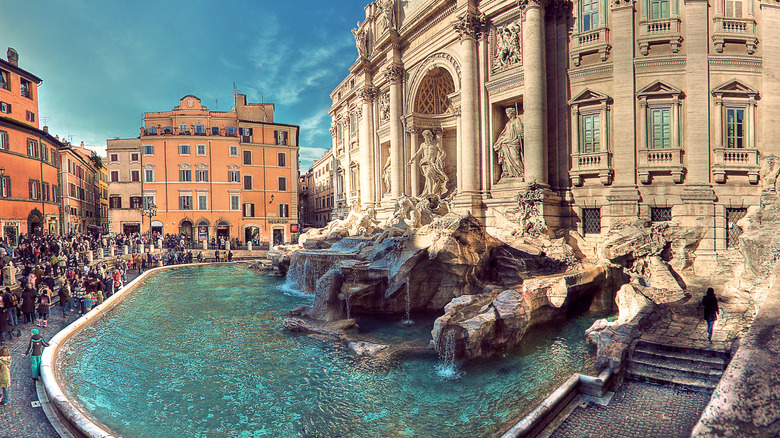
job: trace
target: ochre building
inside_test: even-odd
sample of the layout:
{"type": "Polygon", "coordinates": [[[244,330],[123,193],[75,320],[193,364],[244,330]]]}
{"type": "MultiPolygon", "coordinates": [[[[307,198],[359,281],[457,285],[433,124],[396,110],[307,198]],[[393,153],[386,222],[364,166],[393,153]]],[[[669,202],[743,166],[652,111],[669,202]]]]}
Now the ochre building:
{"type": "Polygon", "coordinates": [[[332,136],[341,208],[355,199],[386,217],[400,194],[419,196],[433,193],[452,199],[452,205],[461,212],[470,211],[491,229],[505,223],[504,213],[517,205],[516,194],[535,181],[545,193],[542,210],[548,227],[577,229],[591,242],[616,223],[637,221],[695,221],[709,231],[696,256],[713,257],[735,243],[740,231],[735,222],[760,203],[761,190],[773,191],[777,164],[780,104],[780,42],[773,34],[780,24],[780,9],[775,1],[673,0],[610,1],[460,0],[380,0],[365,6],[365,18],[353,31],[358,55],[347,76],[332,93],[332,136]]]}

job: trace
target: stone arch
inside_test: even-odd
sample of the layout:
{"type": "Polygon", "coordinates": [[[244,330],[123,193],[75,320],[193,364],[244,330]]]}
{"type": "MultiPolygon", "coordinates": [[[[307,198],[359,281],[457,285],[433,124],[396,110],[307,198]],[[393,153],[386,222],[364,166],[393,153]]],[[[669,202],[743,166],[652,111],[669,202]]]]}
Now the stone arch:
{"type": "Polygon", "coordinates": [[[39,209],[35,208],[28,213],[27,224],[28,235],[42,236],[43,232],[43,215],[39,209]]]}
{"type": "Polygon", "coordinates": [[[413,112],[417,114],[434,115],[440,115],[449,113],[453,111],[453,105],[449,96],[455,91],[454,82],[451,75],[444,69],[440,67],[434,67],[424,76],[421,82],[416,94],[413,99],[413,112]]]}
{"type": "Polygon", "coordinates": [[[459,92],[461,80],[461,68],[460,64],[455,56],[446,52],[437,52],[426,58],[415,70],[408,83],[407,96],[411,96],[407,101],[407,114],[414,112],[414,107],[422,84],[424,80],[433,69],[440,68],[449,73],[454,87],[453,92],[459,92]]]}

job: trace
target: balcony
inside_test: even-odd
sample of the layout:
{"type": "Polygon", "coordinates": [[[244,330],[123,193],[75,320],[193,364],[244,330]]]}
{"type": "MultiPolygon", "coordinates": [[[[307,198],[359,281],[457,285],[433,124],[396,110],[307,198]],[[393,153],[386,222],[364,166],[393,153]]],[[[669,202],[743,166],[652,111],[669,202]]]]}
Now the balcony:
{"type": "Polygon", "coordinates": [[[586,176],[598,176],[601,180],[602,184],[607,185],[611,184],[613,171],[610,165],[611,156],[611,152],[598,152],[594,153],[584,153],[572,154],[572,163],[571,176],[573,184],[577,186],[582,186],[586,176]]]}
{"type": "Polygon", "coordinates": [[[639,164],[637,168],[640,180],[644,184],[649,184],[651,180],[650,173],[671,173],[676,184],[682,182],[685,169],[682,163],[682,150],[678,148],[670,149],[639,149],[639,164]]]}
{"type": "Polygon", "coordinates": [[[714,28],[712,40],[718,53],[723,53],[725,42],[745,44],[747,49],[747,53],[752,55],[755,52],[758,41],[756,34],[756,21],[752,18],[738,18],[714,17],[714,28]]]}
{"type": "Polygon", "coordinates": [[[715,183],[725,183],[727,173],[747,173],[750,184],[758,184],[760,166],[758,162],[758,151],[755,149],[717,148],[713,150],[713,164],[711,169],[715,183]]]}
{"type": "Polygon", "coordinates": [[[579,33],[573,34],[570,41],[571,48],[570,55],[574,66],[579,66],[583,55],[594,53],[599,53],[601,61],[606,61],[611,47],[608,42],[609,30],[606,28],[599,28],[579,33]]]}
{"type": "Polygon", "coordinates": [[[669,43],[673,53],[678,53],[682,40],[680,26],[681,28],[681,22],[679,18],[669,18],[640,21],[639,26],[639,36],[637,40],[642,55],[648,55],[650,46],[656,44],[669,43]]]}

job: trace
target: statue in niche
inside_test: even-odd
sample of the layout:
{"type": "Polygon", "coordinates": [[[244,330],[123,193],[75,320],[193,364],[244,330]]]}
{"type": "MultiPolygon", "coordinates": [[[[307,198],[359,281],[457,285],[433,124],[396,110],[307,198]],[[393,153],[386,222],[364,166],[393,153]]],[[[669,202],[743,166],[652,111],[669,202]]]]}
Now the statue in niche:
{"type": "Polygon", "coordinates": [[[385,122],[389,120],[390,116],[390,109],[389,92],[384,92],[386,93],[381,94],[379,101],[380,121],[385,122]]]}
{"type": "Polygon", "coordinates": [[[519,23],[513,23],[502,28],[498,28],[496,34],[496,43],[497,49],[494,59],[497,66],[502,67],[507,67],[514,63],[518,63],[522,61],[522,56],[520,46],[520,39],[521,31],[519,23]]]}
{"type": "Polygon", "coordinates": [[[379,0],[377,3],[383,15],[383,23],[387,29],[396,29],[397,27],[395,17],[395,9],[394,0],[379,0]]]}
{"type": "Polygon", "coordinates": [[[357,28],[353,28],[352,32],[355,38],[355,42],[359,57],[364,57],[368,56],[368,46],[367,35],[360,22],[358,20],[357,24],[357,28]]]}
{"type": "Polygon", "coordinates": [[[444,161],[445,153],[441,145],[440,135],[437,134],[434,141],[433,134],[430,130],[426,130],[422,133],[424,141],[408,162],[411,166],[415,159],[419,159],[418,163],[425,180],[425,185],[420,197],[424,197],[431,195],[443,196],[446,191],[446,186],[448,179],[444,171],[444,161]]]}
{"type": "Polygon", "coordinates": [[[383,194],[386,195],[390,194],[391,190],[391,158],[388,153],[388,156],[382,172],[382,178],[384,189],[383,194]]]}
{"type": "Polygon", "coordinates": [[[524,179],[524,167],[523,158],[524,154],[522,142],[523,132],[523,126],[521,121],[517,115],[517,111],[512,106],[506,109],[508,121],[493,146],[494,151],[496,151],[498,156],[498,163],[501,168],[501,175],[499,179],[508,178],[520,178],[524,179]]]}

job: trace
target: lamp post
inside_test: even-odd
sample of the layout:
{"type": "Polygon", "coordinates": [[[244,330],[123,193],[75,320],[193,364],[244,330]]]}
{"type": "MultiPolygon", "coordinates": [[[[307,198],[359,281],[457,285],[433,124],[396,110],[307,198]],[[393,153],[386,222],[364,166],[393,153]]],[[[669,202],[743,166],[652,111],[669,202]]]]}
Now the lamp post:
{"type": "Polygon", "coordinates": [[[145,203],[145,206],[141,210],[141,214],[145,217],[149,217],[150,223],[148,234],[148,241],[152,243],[152,218],[157,215],[157,206],[151,202],[149,203],[145,203]]]}

